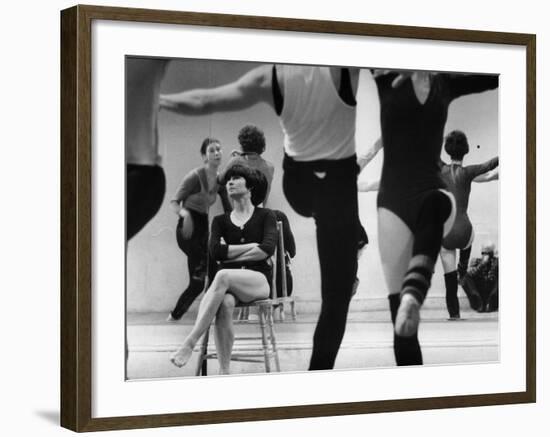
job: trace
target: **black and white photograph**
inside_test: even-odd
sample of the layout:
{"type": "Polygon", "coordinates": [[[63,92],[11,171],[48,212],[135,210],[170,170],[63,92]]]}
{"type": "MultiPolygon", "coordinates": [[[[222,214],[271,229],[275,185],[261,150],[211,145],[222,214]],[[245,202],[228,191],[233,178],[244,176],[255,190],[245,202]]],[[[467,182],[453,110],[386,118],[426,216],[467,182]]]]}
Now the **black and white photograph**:
{"type": "Polygon", "coordinates": [[[473,71],[438,71],[393,69],[389,66],[308,65],[126,55],[124,63],[125,105],[126,291],[126,379],[130,381],[286,372],[329,372],[343,370],[498,363],[501,357],[499,314],[500,199],[499,172],[499,75],[473,71]]]}

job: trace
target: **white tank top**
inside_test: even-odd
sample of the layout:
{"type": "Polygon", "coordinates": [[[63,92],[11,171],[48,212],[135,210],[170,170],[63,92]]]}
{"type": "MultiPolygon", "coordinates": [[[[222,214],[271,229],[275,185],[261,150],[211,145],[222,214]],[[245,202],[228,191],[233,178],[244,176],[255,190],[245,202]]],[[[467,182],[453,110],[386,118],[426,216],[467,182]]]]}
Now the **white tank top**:
{"type": "Polygon", "coordinates": [[[290,65],[277,66],[277,72],[282,75],[284,99],[283,108],[280,118],[281,125],[284,133],[284,146],[286,154],[297,161],[336,160],[351,157],[355,152],[356,106],[351,106],[343,102],[336,89],[332,80],[329,67],[291,66],[290,65]]]}

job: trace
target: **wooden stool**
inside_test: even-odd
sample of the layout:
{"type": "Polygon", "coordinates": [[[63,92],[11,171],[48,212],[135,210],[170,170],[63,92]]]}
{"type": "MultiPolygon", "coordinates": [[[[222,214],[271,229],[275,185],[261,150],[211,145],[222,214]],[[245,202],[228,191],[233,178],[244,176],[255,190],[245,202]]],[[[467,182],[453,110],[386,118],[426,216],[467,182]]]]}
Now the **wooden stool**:
{"type": "MultiPolygon", "coordinates": [[[[238,304],[236,308],[256,308],[258,315],[258,319],[257,323],[259,330],[259,334],[254,336],[236,336],[231,357],[231,361],[259,363],[264,362],[266,373],[272,372],[272,362],[276,372],[280,372],[280,365],[273,322],[273,301],[270,299],[264,299],[245,304],[238,304]],[[238,341],[255,341],[260,340],[261,342],[248,351],[239,351],[238,341]]],[[[207,376],[207,359],[217,359],[217,354],[215,351],[209,352],[209,338],[210,326],[203,337],[200,347],[200,353],[195,372],[196,376],[207,376]]],[[[249,320],[244,323],[251,324],[256,324],[256,321],[249,320]]]]}

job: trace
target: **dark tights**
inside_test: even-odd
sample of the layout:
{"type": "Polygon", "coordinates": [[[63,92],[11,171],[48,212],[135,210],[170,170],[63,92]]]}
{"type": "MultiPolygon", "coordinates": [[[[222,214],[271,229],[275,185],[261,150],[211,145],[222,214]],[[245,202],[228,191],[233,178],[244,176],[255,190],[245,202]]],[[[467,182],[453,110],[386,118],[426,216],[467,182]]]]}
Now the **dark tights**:
{"type": "Polygon", "coordinates": [[[176,230],[176,237],[179,248],[186,254],[189,277],[189,283],[187,287],[180,296],[171,314],[174,319],[179,320],[203,290],[207,267],[208,222],[208,215],[189,210],[193,221],[193,233],[189,239],[183,239],[181,232],[183,222],[180,217],[176,230]]]}
{"type": "MultiPolygon", "coordinates": [[[[394,333],[394,341],[393,343],[395,359],[398,366],[416,365],[423,365],[423,360],[420,346],[417,333],[410,337],[403,337],[399,336],[394,333]]],[[[400,301],[400,297],[399,293],[389,294],[389,299],[392,324],[395,325],[395,320],[400,301]]]]}
{"type": "Polygon", "coordinates": [[[283,165],[284,169],[283,188],[286,197],[293,209],[302,216],[315,218],[316,233],[321,275],[321,289],[322,305],[313,340],[313,348],[309,370],[332,369],[345,331],[348,310],[357,269],[358,226],[357,177],[358,169],[355,156],[346,159],[333,161],[297,162],[286,156],[283,165]],[[314,172],[323,173],[318,176],[314,172]]]}
{"type": "Polygon", "coordinates": [[[421,303],[423,303],[431,283],[435,263],[437,256],[441,249],[441,244],[443,236],[444,224],[451,212],[452,207],[450,199],[444,193],[435,190],[427,196],[426,196],[420,209],[413,234],[414,240],[413,244],[412,257],[410,261],[408,270],[405,275],[401,293],[402,295],[407,293],[411,294],[421,303]]]}
{"type": "Polygon", "coordinates": [[[165,187],[166,183],[163,169],[159,166],[126,164],[126,225],[127,241],[137,234],[155,215],[158,211],[162,203],[165,192],[165,187]]]}
{"type": "MultiPolygon", "coordinates": [[[[434,191],[425,197],[420,209],[413,234],[414,238],[412,256],[402,285],[401,296],[397,293],[389,295],[392,323],[394,324],[401,297],[405,294],[412,294],[421,304],[425,299],[430,285],[436,259],[441,247],[444,225],[445,221],[451,212],[451,203],[448,197],[440,191],[434,191]]],[[[394,350],[396,362],[399,366],[423,364],[422,355],[417,332],[412,336],[404,337],[394,334],[394,350]]]]}

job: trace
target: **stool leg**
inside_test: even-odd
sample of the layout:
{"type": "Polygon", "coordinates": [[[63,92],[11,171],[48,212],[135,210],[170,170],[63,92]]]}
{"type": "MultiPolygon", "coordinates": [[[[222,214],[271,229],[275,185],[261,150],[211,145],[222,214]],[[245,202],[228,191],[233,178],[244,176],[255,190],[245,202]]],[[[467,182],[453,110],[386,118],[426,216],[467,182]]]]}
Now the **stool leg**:
{"type": "Polygon", "coordinates": [[[269,346],[267,338],[266,327],[266,322],[265,307],[261,305],[258,309],[259,317],[260,328],[262,337],[262,342],[266,372],[269,373],[271,372],[269,346]]]}
{"type": "Polygon", "coordinates": [[[290,304],[291,304],[291,313],[293,321],[296,321],[297,315],[295,307],[295,303],[293,299],[290,304]]]}
{"type": "Polygon", "coordinates": [[[210,326],[204,334],[202,340],[200,349],[200,353],[195,372],[195,376],[207,376],[207,361],[206,357],[208,352],[208,348],[209,336],[210,326]]]}
{"type": "Polygon", "coordinates": [[[280,372],[280,365],[277,347],[276,343],[276,339],[274,330],[273,311],[271,308],[268,312],[268,316],[267,320],[270,333],[270,337],[275,364],[275,368],[277,372],[280,372]]]}
{"type": "Polygon", "coordinates": [[[278,308],[280,320],[283,322],[285,319],[285,312],[284,303],[281,303],[278,308]]]}

